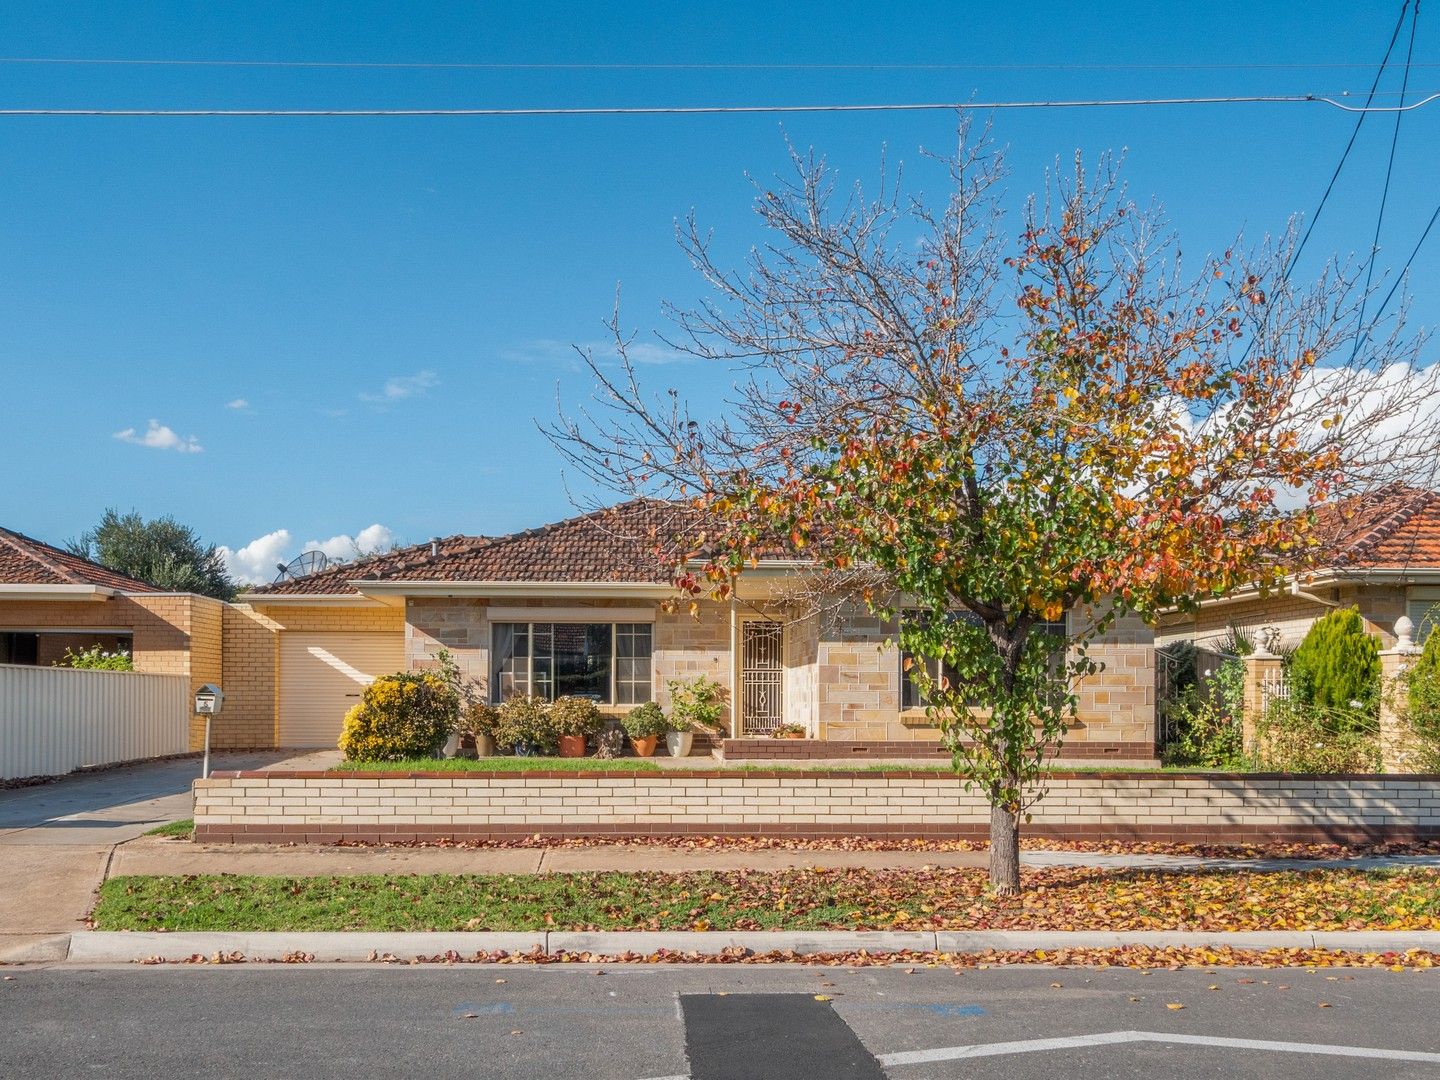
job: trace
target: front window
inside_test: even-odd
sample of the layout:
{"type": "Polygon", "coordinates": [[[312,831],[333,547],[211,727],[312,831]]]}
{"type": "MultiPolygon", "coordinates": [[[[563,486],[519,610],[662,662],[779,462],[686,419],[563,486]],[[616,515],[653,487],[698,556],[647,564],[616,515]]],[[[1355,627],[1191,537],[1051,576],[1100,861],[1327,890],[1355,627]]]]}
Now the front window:
{"type": "MultiPolygon", "coordinates": [[[[924,709],[928,703],[918,681],[918,674],[922,669],[934,683],[959,687],[961,682],[957,672],[951,665],[942,661],[902,651],[901,668],[901,709],[924,709]]],[[[1064,619],[1052,622],[1043,621],[1033,624],[1030,632],[1065,639],[1068,632],[1064,619]]],[[[979,626],[979,618],[969,611],[952,612],[950,616],[979,626]]],[[[1052,657],[1052,664],[1063,662],[1064,650],[1060,648],[1052,657]]],[[[966,704],[975,705],[976,701],[967,697],[966,704]]],[[[908,617],[917,617],[913,612],[908,617]]]]}
{"type": "Polygon", "coordinates": [[[491,664],[491,700],[497,704],[512,696],[530,694],[550,700],[563,696],[581,697],[603,704],[639,704],[651,699],[652,626],[647,623],[498,623],[493,626],[491,664]]]}

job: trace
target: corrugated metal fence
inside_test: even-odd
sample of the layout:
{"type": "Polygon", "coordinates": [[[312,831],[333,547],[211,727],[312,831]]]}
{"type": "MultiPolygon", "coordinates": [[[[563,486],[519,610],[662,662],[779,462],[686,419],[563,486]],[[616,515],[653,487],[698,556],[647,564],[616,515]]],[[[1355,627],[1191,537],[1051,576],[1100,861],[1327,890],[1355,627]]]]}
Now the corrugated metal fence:
{"type": "Polygon", "coordinates": [[[64,774],[78,768],[185,752],[188,748],[189,696],[187,681],[183,676],[10,665],[0,665],[0,779],[64,774]]]}

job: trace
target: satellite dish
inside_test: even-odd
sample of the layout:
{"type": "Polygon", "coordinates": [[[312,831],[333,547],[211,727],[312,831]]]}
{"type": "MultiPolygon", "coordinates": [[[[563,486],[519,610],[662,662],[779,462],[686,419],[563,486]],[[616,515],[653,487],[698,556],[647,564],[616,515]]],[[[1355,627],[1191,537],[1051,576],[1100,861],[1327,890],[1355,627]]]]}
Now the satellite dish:
{"type": "Polygon", "coordinates": [[[323,551],[311,550],[303,552],[286,564],[277,564],[278,575],[275,582],[300,579],[324,570],[329,566],[329,560],[323,551]]]}

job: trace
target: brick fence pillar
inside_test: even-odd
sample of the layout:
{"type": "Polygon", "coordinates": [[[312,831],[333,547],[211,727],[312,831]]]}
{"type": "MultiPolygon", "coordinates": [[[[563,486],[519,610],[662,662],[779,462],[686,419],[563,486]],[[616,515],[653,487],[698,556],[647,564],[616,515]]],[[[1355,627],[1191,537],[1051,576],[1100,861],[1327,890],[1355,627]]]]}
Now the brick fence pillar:
{"type": "Polygon", "coordinates": [[[1408,723],[1408,685],[1405,676],[1422,651],[1412,640],[1413,624],[1408,617],[1403,616],[1395,622],[1396,646],[1379,653],[1381,665],[1381,688],[1379,712],[1379,737],[1383,772],[1412,772],[1410,760],[1413,753],[1413,736],[1408,723]]]}
{"type": "Polygon", "coordinates": [[[1254,652],[1244,658],[1246,673],[1242,699],[1242,748],[1247,755],[1256,752],[1256,732],[1265,707],[1267,696],[1267,686],[1279,686],[1283,681],[1283,660],[1268,649],[1264,630],[1258,635],[1254,652]]]}

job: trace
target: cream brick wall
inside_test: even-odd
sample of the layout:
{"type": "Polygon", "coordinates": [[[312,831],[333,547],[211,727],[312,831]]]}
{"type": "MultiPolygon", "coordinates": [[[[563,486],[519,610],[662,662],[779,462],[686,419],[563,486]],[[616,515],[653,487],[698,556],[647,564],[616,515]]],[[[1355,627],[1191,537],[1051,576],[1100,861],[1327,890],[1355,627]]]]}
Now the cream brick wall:
{"type": "MultiPolygon", "coordinates": [[[[220,675],[219,655],[221,602],[191,594],[153,594],[118,595],[101,601],[0,602],[0,630],[98,627],[130,630],[136,671],[186,676],[192,690],[203,682],[217,682],[220,675]]],[[[200,748],[204,725],[192,720],[190,734],[191,750],[200,748]]]]}
{"type": "MultiPolygon", "coordinates": [[[[916,773],[826,773],[822,772],[708,773],[452,774],[361,776],[270,773],[224,774],[195,784],[197,840],[239,840],[290,835],[364,835],[384,832],[455,836],[547,832],[712,832],[985,833],[989,813],[982,797],[953,776],[916,773]]],[[[1253,839],[1294,835],[1335,836],[1396,830],[1440,835],[1440,785],[1432,778],[1215,776],[1174,774],[1072,774],[1053,778],[1029,828],[1035,834],[1253,839]]]]}
{"type": "Polygon", "coordinates": [[[278,739],[278,680],[280,635],[285,632],[310,632],[314,631],[406,633],[403,609],[388,606],[352,607],[265,605],[262,596],[251,601],[224,606],[222,624],[222,678],[217,680],[226,692],[225,705],[212,730],[212,746],[222,749],[275,747],[278,739]]]}
{"type": "MultiPolygon", "coordinates": [[[[1161,647],[1182,640],[1192,640],[1201,645],[1213,645],[1227,637],[1231,627],[1238,627],[1253,635],[1262,627],[1272,626],[1279,629],[1281,645],[1294,647],[1300,643],[1315,621],[1332,609],[1328,605],[1282,592],[1268,598],[1209,605],[1193,616],[1168,616],[1161,619],[1156,632],[1157,645],[1161,647]]],[[[1356,606],[1366,623],[1367,631],[1380,637],[1382,649],[1392,647],[1395,642],[1393,624],[1405,611],[1406,588],[1399,585],[1357,585],[1312,590],[1313,594],[1344,607],[1356,606]]]]}

